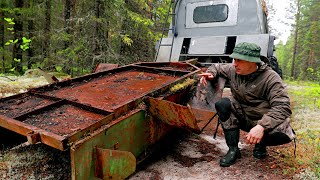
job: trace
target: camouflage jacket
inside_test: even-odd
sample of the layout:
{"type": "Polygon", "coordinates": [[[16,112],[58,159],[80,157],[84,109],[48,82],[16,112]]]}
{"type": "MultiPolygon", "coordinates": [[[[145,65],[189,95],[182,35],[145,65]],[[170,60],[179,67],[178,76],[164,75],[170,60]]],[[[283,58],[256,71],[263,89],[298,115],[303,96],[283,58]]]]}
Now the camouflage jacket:
{"type": "Polygon", "coordinates": [[[256,72],[245,76],[236,74],[234,66],[231,64],[215,64],[208,68],[207,72],[211,73],[216,77],[222,77],[227,79],[230,83],[230,88],[234,99],[238,101],[241,105],[246,116],[247,120],[257,121],[257,123],[265,128],[265,130],[269,131],[275,128],[287,119],[292,114],[290,106],[290,100],[287,92],[285,88],[282,80],[278,74],[265,64],[261,65],[256,72]]]}

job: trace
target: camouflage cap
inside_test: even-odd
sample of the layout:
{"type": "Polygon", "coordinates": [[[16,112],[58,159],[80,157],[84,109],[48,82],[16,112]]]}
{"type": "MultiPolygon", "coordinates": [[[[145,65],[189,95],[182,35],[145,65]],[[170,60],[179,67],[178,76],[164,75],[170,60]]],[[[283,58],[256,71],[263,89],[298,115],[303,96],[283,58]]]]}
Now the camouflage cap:
{"type": "Polygon", "coordinates": [[[232,54],[229,57],[236,59],[244,60],[247,61],[252,62],[259,63],[263,62],[260,59],[260,54],[261,48],[257,45],[253,43],[243,42],[239,43],[235,46],[235,47],[232,54]]]}

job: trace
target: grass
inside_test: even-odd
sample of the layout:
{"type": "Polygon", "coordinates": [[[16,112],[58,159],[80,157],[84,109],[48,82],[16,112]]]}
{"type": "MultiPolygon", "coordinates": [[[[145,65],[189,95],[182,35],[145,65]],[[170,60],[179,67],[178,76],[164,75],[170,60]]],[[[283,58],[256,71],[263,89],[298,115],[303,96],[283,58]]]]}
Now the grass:
{"type": "Polygon", "coordinates": [[[290,96],[293,114],[292,115],[292,125],[296,132],[297,136],[297,142],[296,157],[294,157],[291,147],[285,148],[281,150],[285,156],[284,160],[287,166],[283,171],[285,173],[289,173],[290,171],[301,172],[297,177],[299,179],[320,179],[320,123],[319,119],[320,115],[320,85],[315,83],[310,82],[306,82],[286,81],[289,95],[290,96]]]}

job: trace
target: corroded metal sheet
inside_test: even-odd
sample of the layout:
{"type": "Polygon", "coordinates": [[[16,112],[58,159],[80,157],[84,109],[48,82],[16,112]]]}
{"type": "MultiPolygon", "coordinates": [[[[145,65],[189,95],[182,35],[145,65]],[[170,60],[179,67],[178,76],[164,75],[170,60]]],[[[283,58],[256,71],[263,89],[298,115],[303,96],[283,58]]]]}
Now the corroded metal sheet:
{"type": "Polygon", "coordinates": [[[22,122],[39,128],[52,133],[62,136],[70,135],[75,132],[84,129],[97,122],[101,120],[105,116],[109,113],[103,113],[103,114],[91,111],[89,109],[85,109],[75,105],[67,102],[68,101],[64,101],[51,106],[45,110],[34,112],[36,113],[29,114],[16,118],[18,120],[22,122]]]}
{"type": "Polygon", "coordinates": [[[186,95],[193,84],[187,84],[181,89],[174,91],[170,88],[191,79],[200,70],[192,65],[180,63],[166,64],[145,64],[141,63],[100,72],[76,78],[51,84],[30,90],[24,95],[14,96],[0,100],[0,126],[25,136],[31,144],[40,142],[61,150],[66,150],[70,148],[72,172],[72,179],[92,179],[125,178],[135,170],[135,157],[139,163],[149,154],[150,149],[175,126],[199,132],[194,116],[190,108],[180,105],[186,102],[186,95]],[[150,103],[154,112],[160,112],[159,116],[146,116],[146,107],[145,101],[146,97],[162,98],[168,101],[150,103]]]}
{"type": "MultiPolygon", "coordinates": [[[[163,130],[165,129],[162,123],[158,123],[155,119],[149,118],[144,110],[137,110],[139,109],[128,112],[125,116],[119,118],[107,125],[102,127],[96,131],[92,133],[93,134],[75,143],[71,148],[71,158],[73,179],[84,180],[97,178],[97,172],[96,162],[97,158],[96,153],[96,148],[124,151],[130,152],[136,157],[146,154],[148,154],[148,147],[156,142],[168,132],[163,130]]],[[[109,163],[106,160],[105,163],[109,163]]]]}
{"type": "Polygon", "coordinates": [[[113,75],[100,77],[84,83],[75,84],[70,87],[69,86],[61,88],[60,89],[46,92],[47,95],[53,96],[70,100],[80,103],[89,105],[93,107],[109,111],[112,111],[118,107],[123,105],[129,102],[130,100],[139,98],[155,90],[173,82],[179,78],[178,76],[172,76],[164,74],[153,73],[140,71],[125,71],[113,75]]]}
{"type": "MultiPolygon", "coordinates": [[[[157,65],[157,63],[149,64],[143,64],[130,65],[106,71],[91,74],[76,78],[55,83],[30,90],[26,93],[2,99],[0,99],[0,126],[22,135],[26,136],[30,143],[42,142],[46,144],[61,150],[65,150],[70,145],[82,138],[87,136],[100,127],[108,124],[117,118],[131,110],[138,107],[143,101],[144,97],[149,96],[156,97],[168,92],[168,89],[175,84],[183,81],[196,73],[200,70],[190,64],[178,63],[157,65]]],[[[174,96],[171,100],[175,102],[180,102],[181,96],[174,96]]]]}
{"type": "Polygon", "coordinates": [[[96,167],[95,176],[102,179],[124,179],[131,175],[131,174],[135,172],[136,168],[136,159],[134,155],[130,152],[126,151],[115,150],[99,148],[96,148],[96,153],[97,157],[95,167],[96,167]]]}
{"type": "Polygon", "coordinates": [[[98,72],[110,70],[114,69],[120,66],[117,64],[113,64],[101,63],[99,64],[98,64],[93,72],[96,72],[94,73],[98,72]]]}
{"type": "Polygon", "coordinates": [[[184,128],[191,130],[198,133],[201,131],[197,125],[196,119],[190,107],[184,106],[167,101],[153,98],[151,98],[151,97],[147,99],[148,103],[148,109],[152,116],[159,118],[159,119],[168,124],[175,127],[184,128]]]}
{"type": "Polygon", "coordinates": [[[145,62],[143,63],[137,63],[136,65],[147,67],[157,68],[170,70],[186,72],[191,72],[196,70],[198,68],[192,65],[181,62],[162,62],[158,63],[150,62],[145,62]]]}
{"type": "MultiPolygon", "coordinates": [[[[201,109],[192,108],[192,111],[195,116],[197,123],[198,127],[202,130],[204,127],[205,129],[206,124],[210,122],[211,118],[213,118],[216,113],[217,112],[209,111],[201,109]]],[[[217,121],[218,119],[217,117],[213,120],[217,121]]]]}
{"type": "Polygon", "coordinates": [[[11,118],[17,117],[40,108],[44,107],[57,101],[57,99],[51,98],[47,98],[43,96],[27,93],[22,93],[24,94],[19,94],[11,97],[0,99],[0,115],[4,115],[11,118]]]}

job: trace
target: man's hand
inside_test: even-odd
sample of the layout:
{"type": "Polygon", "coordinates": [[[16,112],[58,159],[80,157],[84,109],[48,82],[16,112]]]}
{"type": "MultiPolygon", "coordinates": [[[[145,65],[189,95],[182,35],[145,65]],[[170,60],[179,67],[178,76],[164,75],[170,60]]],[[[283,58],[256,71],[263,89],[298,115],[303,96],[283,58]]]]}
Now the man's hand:
{"type": "Polygon", "coordinates": [[[213,74],[209,73],[202,73],[197,75],[201,76],[200,83],[200,84],[205,85],[207,85],[207,80],[213,80],[214,78],[213,74]]]}
{"type": "Polygon", "coordinates": [[[255,144],[260,143],[261,140],[264,134],[264,128],[260,125],[256,125],[256,126],[252,128],[248,134],[246,136],[246,143],[249,144],[255,144]]]}

